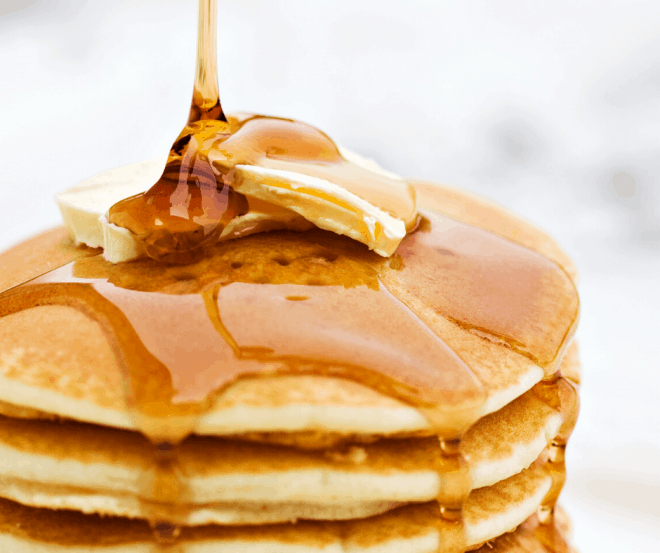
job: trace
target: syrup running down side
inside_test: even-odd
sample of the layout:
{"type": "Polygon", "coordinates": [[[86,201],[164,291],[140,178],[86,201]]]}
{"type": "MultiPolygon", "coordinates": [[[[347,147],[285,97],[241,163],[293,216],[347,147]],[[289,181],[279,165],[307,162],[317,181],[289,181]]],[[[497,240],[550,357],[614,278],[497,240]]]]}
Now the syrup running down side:
{"type": "Polygon", "coordinates": [[[552,478],[552,486],[538,511],[539,524],[534,533],[537,539],[550,551],[554,553],[571,553],[572,549],[565,536],[559,532],[555,523],[555,510],[558,499],[566,480],[565,451],[568,440],[576,424],[579,411],[579,397],[575,387],[572,383],[561,375],[561,370],[557,372],[534,387],[534,391],[540,399],[553,408],[566,413],[558,434],[549,445],[547,468],[552,478]]]}

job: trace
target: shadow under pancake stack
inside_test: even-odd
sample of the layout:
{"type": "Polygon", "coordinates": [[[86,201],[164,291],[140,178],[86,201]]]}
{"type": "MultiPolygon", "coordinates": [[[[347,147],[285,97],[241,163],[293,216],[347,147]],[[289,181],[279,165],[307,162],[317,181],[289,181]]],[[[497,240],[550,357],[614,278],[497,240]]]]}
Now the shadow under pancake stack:
{"type": "Polygon", "coordinates": [[[578,414],[579,362],[573,336],[580,311],[573,264],[548,236],[496,206],[456,189],[400,179],[341,149],[319,130],[292,120],[242,114],[225,117],[216,91],[214,2],[201,0],[198,74],[190,119],[167,158],[110,172],[60,196],[60,206],[74,243],[64,228],[42,234],[0,255],[0,550],[14,553],[91,552],[389,553],[570,551],[568,518],[556,505],[565,478],[564,451],[578,414]]]}

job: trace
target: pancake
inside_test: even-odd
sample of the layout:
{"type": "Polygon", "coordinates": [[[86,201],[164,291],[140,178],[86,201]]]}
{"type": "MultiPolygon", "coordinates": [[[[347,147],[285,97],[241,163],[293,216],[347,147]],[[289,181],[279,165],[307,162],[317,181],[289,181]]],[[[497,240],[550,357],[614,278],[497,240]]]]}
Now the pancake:
{"type": "MultiPolygon", "coordinates": [[[[443,527],[451,523],[438,521],[437,504],[431,503],[398,508],[383,515],[357,520],[341,522],[300,522],[296,524],[222,527],[210,526],[184,529],[180,538],[181,547],[185,551],[248,551],[372,551],[404,550],[414,552],[442,550],[443,527]]],[[[117,551],[141,551],[150,540],[150,530],[146,524],[118,518],[101,518],[68,511],[53,511],[30,508],[0,499],[0,545],[11,551],[60,551],[64,545],[67,551],[93,551],[101,545],[104,551],[115,551],[106,547],[115,546],[117,551]]],[[[473,493],[468,499],[465,510],[468,546],[475,546],[492,539],[516,527],[533,514],[550,487],[550,478],[542,463],[494,486],[473,493]]]]}
{"type": "MultiPolygon", "coordinates": [[[[53,525],[45,531],[35,531],[39,520],[44,519],[42,513],[0,500],[1,528],[4,524],[14,526],[12,531],[0,532],[0,543],[13,552],[48,553],[67,551],[100,551],[114,553],[151,551],[149,543],[133,544],[124,543],[115,535],[113,540],[106,527],[112,524],[117,535],[130,532],[139,539],[147,538],[126,521],[94,518],[83,522],[79,517],[64,516],[55,522],[60,524],[60,531],[54,531],[53,525]],[[86,531],[98,539],[93,544],[76,541],[76,532],[86,531]],[[100,536],[99,528],[104,523],[107,532],[100,536]],[[105,538],[104,543],[99,540],[105,538]]],[[[537,535],[539,527],[538,518],[533,515],[515,529],[485,543],[480,547],[472,549],[479,553],[547,553],[548,549],[537,535]]],[[[263,551],[287,552],[292,551],[327,551],[339,553],[365,551],[343,543],[338,547],[328,546],[322,528],[314,528],[297,542],[287,535],[288,540],[266,545],[267,535],[260,545],[263,551]]],[[[386,552],[429,553],[437,551],[437,541],[431,536],[423,536],[417,539],[413,538],[378,550],[386,552]]],[[[220,543],[204,544],[199,541],[187,544],[185,551],[195,553],[213,551],[250,551],[236,540],[224,546],[220,543]]],[[[570,526],[568,518],[562,510],[557,509],[557,538],[565,544],[570,536],[570,526]]],[[[568,545],[564,551],[575,553],[574,549],[568,545]]]]}
{"type": "MultiPolygon", "coordinates": [[[[49,313],[29,310],[0,319],[0,402],[88,422],[137,430],[124,397],[121,372],[110,346],[101,344],[105,339],[99,324],[70,309],[48,308],[49,313]],[[60,362],[67,365],[66,373],[77,378],[53,379],[52,375],[61,371],[60,362]],[[94,362],[83,354],[93,351],[94,362]]],[[[236,382],[196,423],[195,431],[200,434],[221,435],[250,432],[282,432],[318,430],[329,432],[391,435],[428,429],[428,421],[415,409],[353,382],[308,379],[298,388],[291,378],[278,387],[271,379],[236,382]],[[333,390],[341,408],[339,413],[327,404],[321,410],[299,399],[331,396],[333,390]],[[272,409],[274,385],[277,389],[277,412],[272,409]],[[287,403],[285,397],[297,396],[295,403],[287,403]]],[[[382,281],[418,315],[470,368],[479,382],[486,399],[472,415],[468,423],[497,410],[529,389],[544,376],[544,372],[533,360],[500,343],[493,342],[471,329],[461,328],[415,296],[398,273],[376,260],[382,281]]],[[[338,241],[319,231],[315,233],[268,233],[245,238],[220,252],[227,265],[242,263],[246,257],[257,264],[262,278],[295,266],[298,258],[309,269],[321,271],[329,283],[340,282],[347,265],[364,258],[364,252],[345,242],[340,244],[340,259],[329,263],[322,253],[338,245],[338,241]],[[278,264],[285,258],[289,267],[278,264]],[[275,258],[267,253],[277,251],[275,258]]],[[[469,195],[445,188],[435,187],[436,199],[430,193],[430,188],[421,187],[421,201],[424,205],[442,200],[443,208],[459,221],[478,222],[487,228],[496,227],[501,235],[555,259],[572,275],[575,271],[564,255],[545,234],[484,202],[476,203],[469,195]],[[468,211],[464,205],[475,206],[468,211]]],[[[13,270],[0,278],[0,291],[71,260],[91,255],[94,250],[81,250],[56,241],[62,231],[54,231],[19,246],[0,256],[1,264],[11,264],[13,270]],[[39,249],[43,259],[34,270],[30,267],[32,259],[23,254],[39,249]]],[[[85,269],[100,278],[116,277],[117,270],[95,257],[85,269]]],[[[172,275],[161,283],[172,292],[183,271],[172,275]]],[[[121,267],[123,272],[147,270],[148,264],[137,262],[121,267]]],[[[296,283],[292,270],[285,280],[296,283]]]]}
{"type": "Polygon", "coordinates": [[[183,268],[143,259],[120,265],[109,264],[94,249],[75,247],[59,228],[20,245],[0,257],[12,270],[0,273],[0,496],[0,546],[9,551],[153,551],[153,542],[180,533],[174,551],[353,551],[460,551],[493,546],[501,551],[533,549],[555,524],[552,512],[564,480],[563,450],[578,413],[575,386],[580,379],[577,345],[568,345],[576,324],[579,306],[573,284],[576,272],[567,256],[546,235],[501,209],[455,189],[416,183],[422,205],[430,208],[391,258],[384,259],[348,239],[320,230],[256,234],[214,246],[207,257],[183,268]],[[544,523],[535,529],[537,512],[544,523]]]}

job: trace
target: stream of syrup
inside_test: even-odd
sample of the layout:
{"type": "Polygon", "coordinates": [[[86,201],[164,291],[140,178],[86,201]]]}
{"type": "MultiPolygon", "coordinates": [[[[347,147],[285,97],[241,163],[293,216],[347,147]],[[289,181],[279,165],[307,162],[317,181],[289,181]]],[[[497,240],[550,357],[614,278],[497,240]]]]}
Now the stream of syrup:
{"type": "Polygon", "coordinates": [[[462,552],[466,545],[461,512],[471,486],[467,464],[461,453],[461,436],[478,417],[487,393],[469,366],[434,331],[428,315],[399,299],[395,290],[403,291],[456,327],[524,355],[546,370],[546,379],[538,388],[539,397],[561,412],[570,412],[550,449],[549,469],[554,482],[541,510],[538,534],[549,549],[563,553],[563,543],[554,530],[553,509],[564,479],[563,451],[577,414],[576,392],[557,370],[577,323],[579,304],[573,283],[562,269],[542,255],[480,229],[436,214],[426,214],[420,226],[406,237],[390,263],[348,239],[317,230],[304,233],[275,232],[217,245],[217,238],[229,221],[250,209],[245,197],[231,189],[240,165],[254,165],[315,176],[339,184],[412,226],[416,219],[414,192],[406,183],[371,173],[345,160],[329,137],[311,126],[287,119],[242,114],[226,117],[219,101],[216,62],[216,0],[201,0],[196,81],[188,124],[174,143],[162,178],[148,191],[112,206],[109,221],[129,229],[143,242],[150,258],[113,266],[98,256],[77,260],[0,295],[0,317],[41,305],[72,305],[101,324],[125,377],[127,398],[139,429],[155,443],[153,470],[143,483],[143,515],[151,523],[159,544],[174,544],[186,517],[187,486],[177,464],[177,447],[211,408],[219,395],[237,380],[275,374],[316,374],[351,379],[420,409],[438,437],[437,470],[448,483],[437,498],[443,551],[462,552]]]}
{"type": "Polygon", "coordinates": [[[249,212],[248,198],[232,189],[233,182],[246,177],[240,166],[255,166],[282,171],[289,171],[329,181],[342,187],[404,222],[410,230],[416,223],[415,195],[413,187],[404,181],[375,173],[345,159],[333,141],[324,133],[310,125],[290,119],[243,113],[225,116],[218,95],[216,52],[216,0],[200,0],[196,81],[188,122],[172,146],[163,174],[155,185],[146,192],[121,201],[110,209],[108,219],[112,223],[130,230],[141,242],[150,258],[186,265],[203,255],[206,248],[215,244],[230,221],[249,212]]]}
{"type": "Polygon", "coordinates": [[[545,379],[533,389],[537,396],[550,406],[564,414],[563,422],[558,433],[549,444],[547,468],[552,478],[552,486],[538,511],[539,524],[534,533],[538,540],[550,551],[554,553],[569,553],[573,551],[565,536],[558,530],[555,521],[555,508],[566,479],[565,452],[568,440],[576,424],[579,411],[579,397],[575,387],[572,383],[561,375],[561,371],[557,371],[545,379]]]}

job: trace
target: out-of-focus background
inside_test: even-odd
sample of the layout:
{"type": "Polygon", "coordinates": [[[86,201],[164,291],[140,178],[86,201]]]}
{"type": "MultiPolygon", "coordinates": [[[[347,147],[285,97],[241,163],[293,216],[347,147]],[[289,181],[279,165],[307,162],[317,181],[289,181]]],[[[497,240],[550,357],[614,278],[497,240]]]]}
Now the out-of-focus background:
{"type": "MultiPolygon", "coordinates": [[[[495,199],[551,232],[574,257],[581,270],[582,321],[579,331],[584,369],[583,410],[568,452],[569,480],[562,500],[575,519],[575,539],[582,552],[657,551],[660,535],[660,223],[660,8],[658,0],[452,1],[322,0],[219,0],[221,96],[226,111],[245,110],[299,118],[320,127],[340,143],[370,157],[400,174],[453,183],[495,199]]],[[[197,6],[196,0],[0,0],[0,250],[60,220],[52,195],[98,172],[165,153],[186,120],[193,81],[197,6]]]]}

